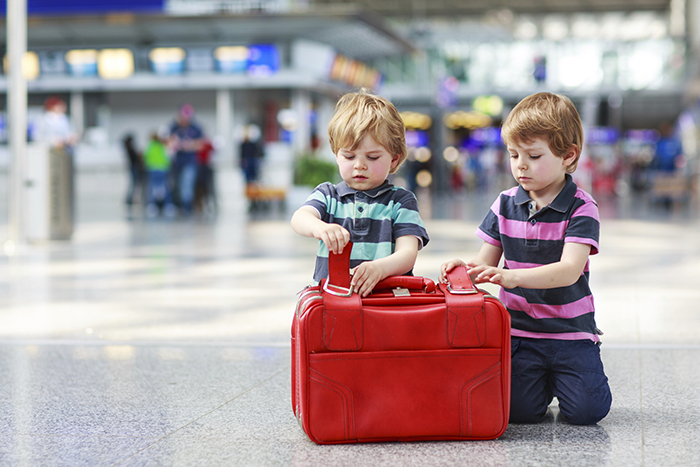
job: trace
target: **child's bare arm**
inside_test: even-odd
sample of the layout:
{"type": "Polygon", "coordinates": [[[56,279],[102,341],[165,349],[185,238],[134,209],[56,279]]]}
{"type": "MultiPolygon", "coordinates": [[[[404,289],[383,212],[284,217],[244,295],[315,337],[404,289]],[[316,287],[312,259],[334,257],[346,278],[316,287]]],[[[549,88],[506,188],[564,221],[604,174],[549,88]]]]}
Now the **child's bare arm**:
{"type": "Polygon", "coordinates": [[[351,284],[353,290],[363,296],[369,295],[377,283],[389,276],[405,274],[413,268],[417,257],[419,242],[418,238],[411,235],[406,235],[396,239],[395,251],[390,256],[372,261],[363,262],[354,269],[351,284]]]}
{"type": "Polygon", "coordinates": [[[509,270],[485,265],[474,265],[469,271],[470,275],[476,275],[475,282],[479,283],[488,282],[494,283],[506,288],[519,287],[537,289],[546,289],[569,286],[575,283],[582,273],[590,252],[590,245],[574,243],[565,243],[560,261],[542,266],[525,269],[513,269],[509,270]]]}
{"type": "Polygon", "coordinates": [[[345,228],[337,224],[331,223],[327,223],[321,220],[318,211],[309,206],[302,206],[293,215],[291,221],[291,225],[294,231],[300,235],[307,237],[312,237],[322,241],[331,252],[340,254],[345,246],[350,240],[350,234],[345,228]]]}

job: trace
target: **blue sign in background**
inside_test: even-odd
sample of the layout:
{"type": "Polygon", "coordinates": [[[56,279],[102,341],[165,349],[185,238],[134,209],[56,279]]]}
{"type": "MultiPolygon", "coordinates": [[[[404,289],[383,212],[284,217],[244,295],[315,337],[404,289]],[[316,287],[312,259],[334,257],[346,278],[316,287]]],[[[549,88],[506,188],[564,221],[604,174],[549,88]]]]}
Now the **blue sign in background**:
{"type": "MultiPolygon", "coordinates": [[[[63,15],[86,14],[117,12],[133,12],[156,11],[163,11],[165,0],[66,0],[62,1],[52,0],[27,0],[27,9],[29,15],[63,15]]],[[[0,0],[0,15],[5,16],[7,12],[7,0],[0,0]]]]}

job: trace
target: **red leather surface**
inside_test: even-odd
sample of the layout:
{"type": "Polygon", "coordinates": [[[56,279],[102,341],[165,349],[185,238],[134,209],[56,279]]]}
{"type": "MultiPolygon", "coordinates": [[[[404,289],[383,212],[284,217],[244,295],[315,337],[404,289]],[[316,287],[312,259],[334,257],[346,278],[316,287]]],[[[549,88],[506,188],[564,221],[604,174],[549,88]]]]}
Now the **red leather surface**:
{"type": "Polygon", "coordinates": [[[451,294],[442,286],[431,292],[412,291],[410,297],[395,297],[390,293],[373,294],[362,300],[356,293],[347,298],[331,296],[319,287],[309,288],[301,297],[292,327],[292,405],[303,429],[313,441],[324,444],[371,441],[492,439],[501,435],[507,426],[510,400],[510,317],[498,300],[482,293],[463,295],[451,294]]]}

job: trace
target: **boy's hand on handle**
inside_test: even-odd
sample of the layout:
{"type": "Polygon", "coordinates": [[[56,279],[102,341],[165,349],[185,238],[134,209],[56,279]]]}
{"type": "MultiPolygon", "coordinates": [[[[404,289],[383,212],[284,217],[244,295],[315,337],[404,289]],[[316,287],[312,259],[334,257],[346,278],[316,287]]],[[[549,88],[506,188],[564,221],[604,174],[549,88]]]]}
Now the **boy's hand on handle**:
{"type": "Polygon", "coordinates": [[[351,271],[352,276],[351,281],[351,287],[353,291],[364,297],[369,295],[379,281],[387,277],[382,265],[374,261],[369,261],[362,263],[352,270],[351,271]]]}
{"type": "Polygon", "coordinates": [[[329,251],[336,254],[341,254],[344,248],[350,240],[350,234],[345,228],[337,224],[331,223],[321,223],[312,234],[317,239],[324,242],[329,251]]]}
{"type": "Polygon", "coordinates": [[[475,284],[484,283],[492,283],[500,286],[504,288],[513,288],[517,286],[513,279],[513,275],[510,270],[494,267],[484,264],[478,265],[470,263],[468,266],[468,272],[475,284]]]}
{"type": "Polygon", "coordinates": [[[462,266],[468,266],[464,261],[457,259],[444,263],[441,265],[440,270],[439,282],[443,283],[447,283],[447,274],[455,268],[462,266]]]}

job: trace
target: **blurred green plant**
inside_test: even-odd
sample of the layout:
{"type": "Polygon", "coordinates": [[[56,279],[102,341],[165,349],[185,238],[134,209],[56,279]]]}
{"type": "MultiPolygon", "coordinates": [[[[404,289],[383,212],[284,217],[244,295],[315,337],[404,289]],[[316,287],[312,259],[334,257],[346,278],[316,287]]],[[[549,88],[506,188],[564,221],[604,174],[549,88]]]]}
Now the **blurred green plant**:
{"type": "Polygon", "coordinates": [[[339,179],[339,175],[337,165],[331,161],[321,159],[314,154],[306,153],[297,157],[295,162],[294,177],[294,184],[298,186],[308,186],[314,188],[324,182],[330,182],[335,184],[339,179]]]}

